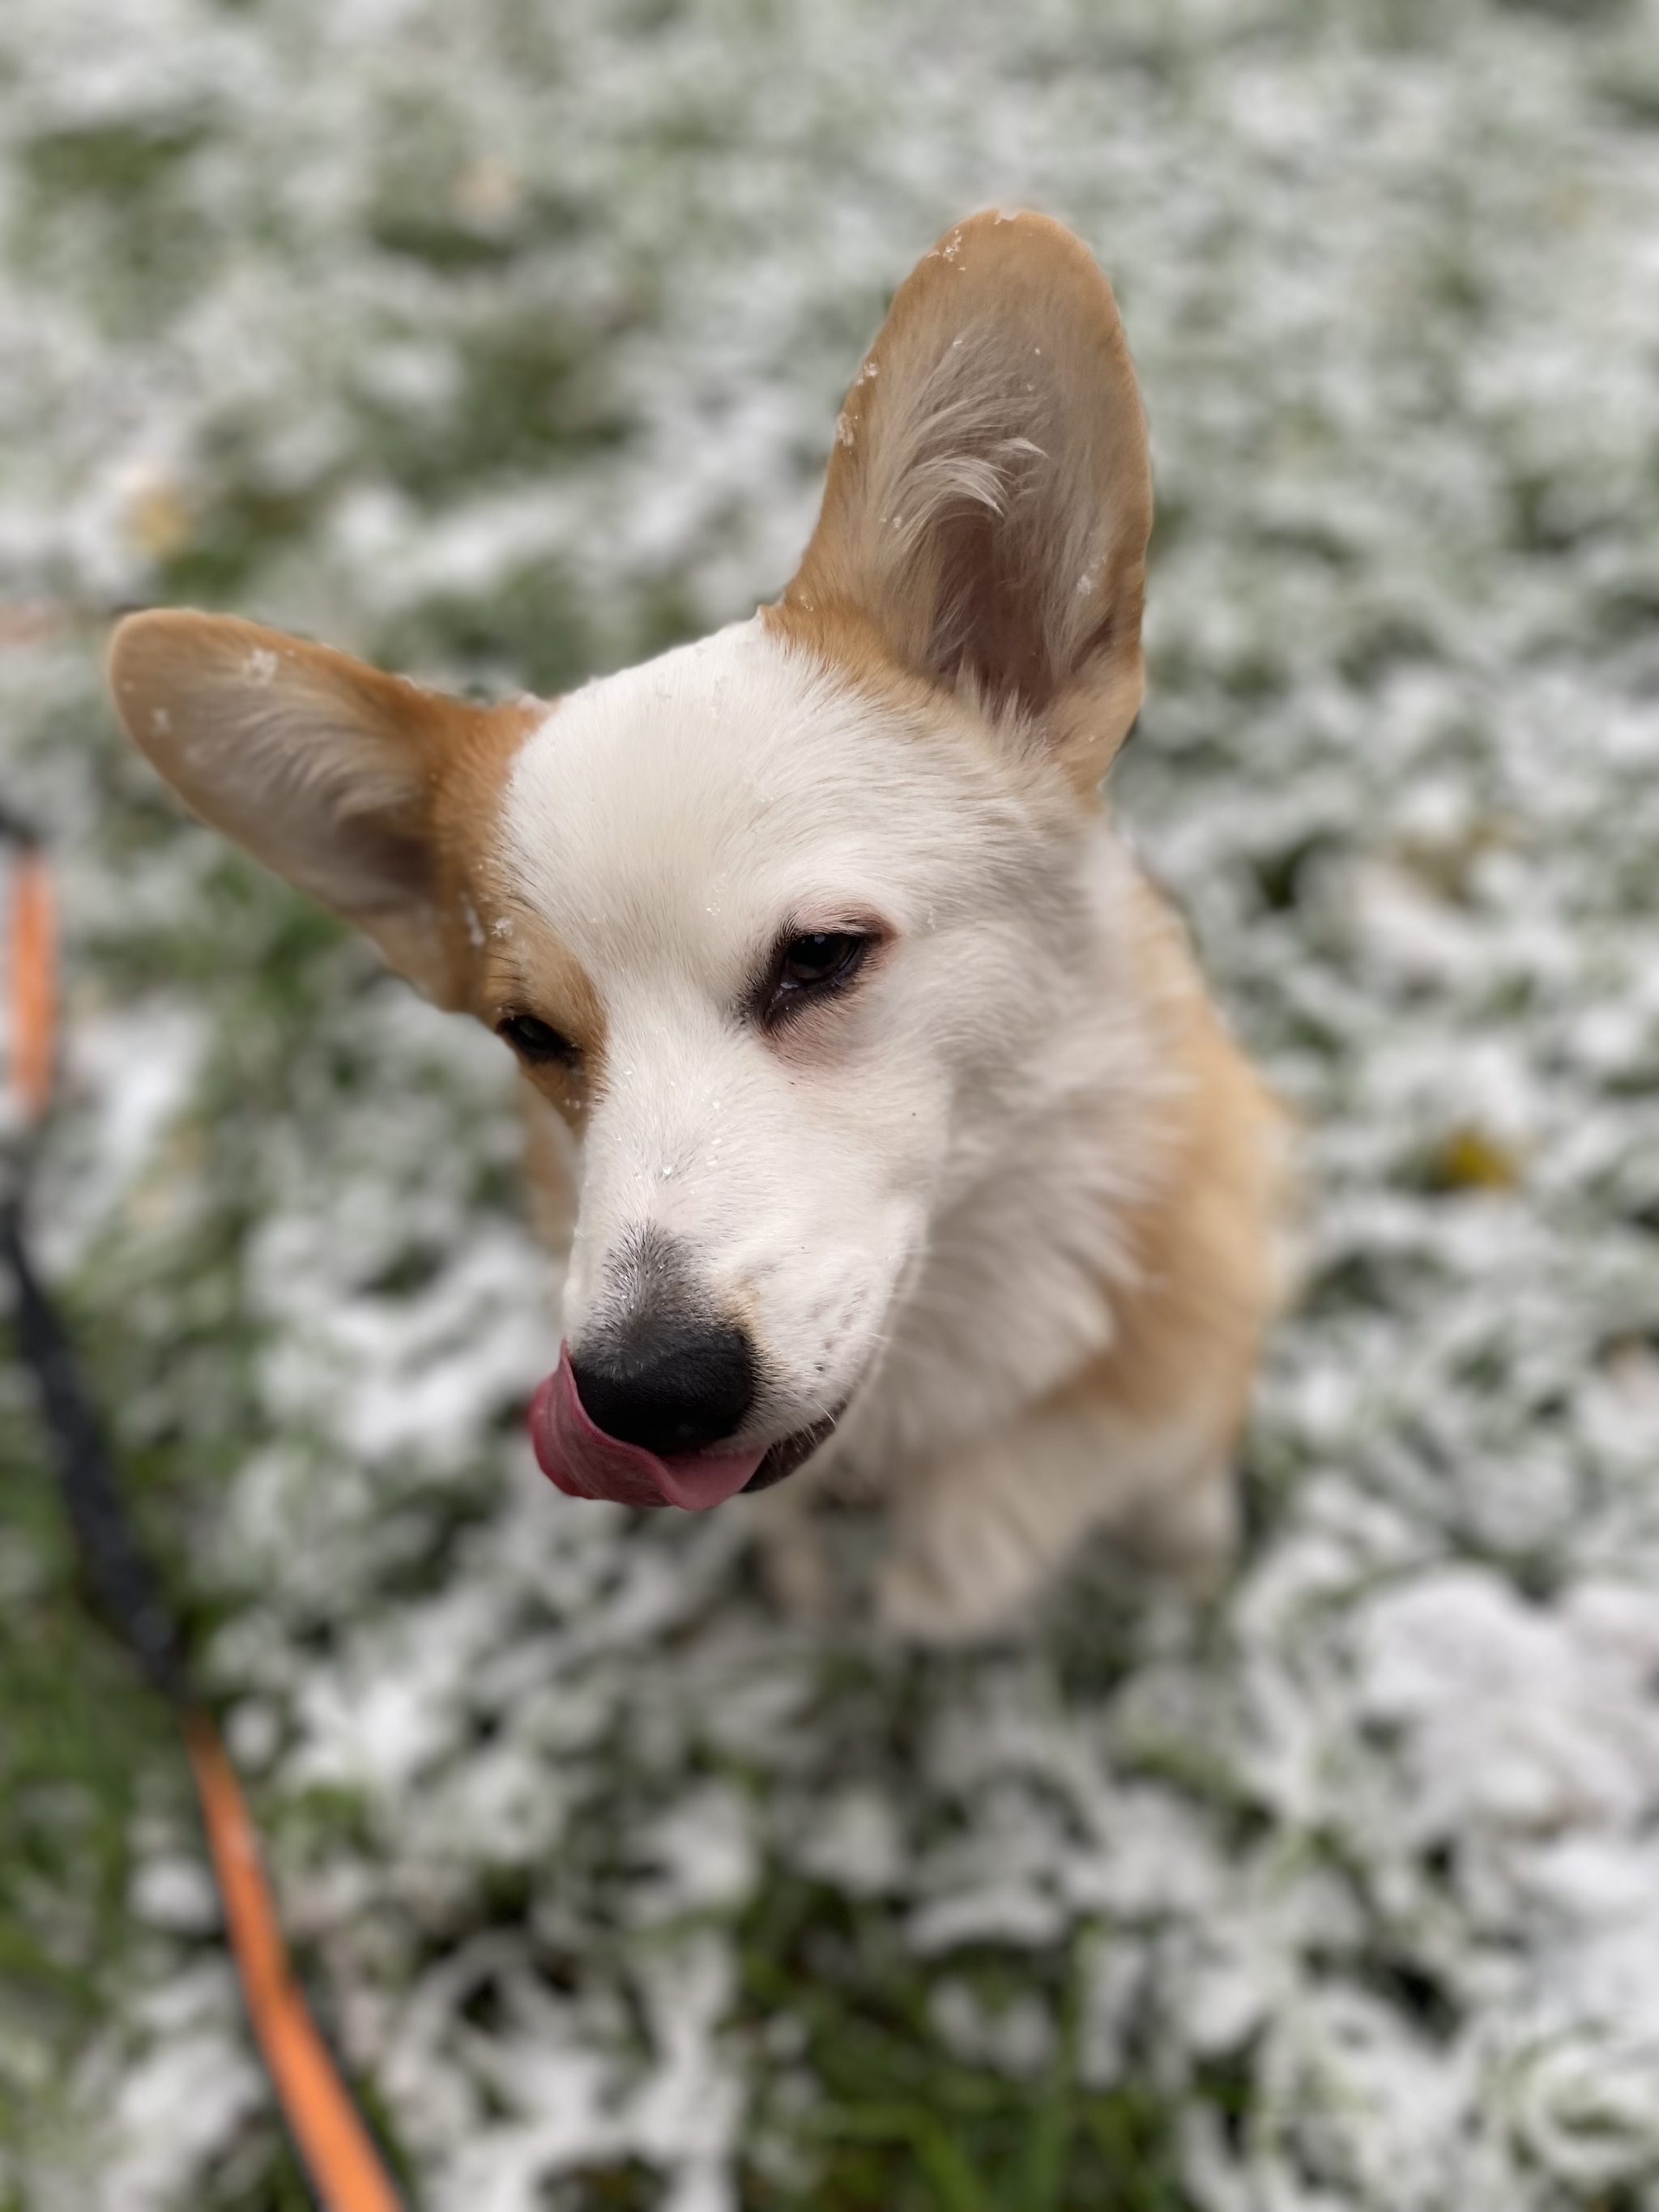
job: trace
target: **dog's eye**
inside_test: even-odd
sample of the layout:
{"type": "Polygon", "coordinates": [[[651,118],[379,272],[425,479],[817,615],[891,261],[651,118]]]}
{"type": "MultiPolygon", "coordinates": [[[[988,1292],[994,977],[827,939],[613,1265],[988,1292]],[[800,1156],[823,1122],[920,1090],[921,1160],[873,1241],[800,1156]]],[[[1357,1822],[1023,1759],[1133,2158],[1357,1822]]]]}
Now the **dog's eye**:
{"type": "Polygon", "coordinates": [[[865,937],[848,933],[815,933],[793,939],[785,946],[779,981],[786,988],[805,988],[843,978],[861,960],[868,940],[865,937]]]}
{"type": "Polygon", "coordinates": [[[497,1034],[505,1039],[526,1062],[534,1065],[554,1063],[574,1065],[579,1057],[577,1048],[557,1030],[532,1015],[514,1015],[504,1018],[497,1024],[497,1034]]]}
{"type": "Polygon", "coordinates": [[[768,1023],[781,1023],[813,1001],[845,988],[854,978],[873,940],[865,933],[823,932],[801,934],[783,942],[775,955],[770,981],[761,1004],[762,1018],[768,1023]]]}

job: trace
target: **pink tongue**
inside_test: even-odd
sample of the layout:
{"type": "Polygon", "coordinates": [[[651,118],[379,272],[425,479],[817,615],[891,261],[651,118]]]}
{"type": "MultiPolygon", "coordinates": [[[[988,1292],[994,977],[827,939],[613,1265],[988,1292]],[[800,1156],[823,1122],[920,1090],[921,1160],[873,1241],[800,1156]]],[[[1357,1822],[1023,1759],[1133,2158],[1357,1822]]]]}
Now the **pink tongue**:
{"type": "Polygon", "coordinates": [[[716,1506],[742,1489],[758,1468],[767,1448],[763,1445],[721,1454],[709,1452],[663,1456],[613,1437],[594,1425],[580,1402],[566,1346],[562,1346],[558,1368],[536,1389],[529,1411],[529,1428],[538,1465],[550,1480],[567,1495],[592,1499],[606,1499],[635,1507],[672,1506],[698,1511],[716,1506]]]}

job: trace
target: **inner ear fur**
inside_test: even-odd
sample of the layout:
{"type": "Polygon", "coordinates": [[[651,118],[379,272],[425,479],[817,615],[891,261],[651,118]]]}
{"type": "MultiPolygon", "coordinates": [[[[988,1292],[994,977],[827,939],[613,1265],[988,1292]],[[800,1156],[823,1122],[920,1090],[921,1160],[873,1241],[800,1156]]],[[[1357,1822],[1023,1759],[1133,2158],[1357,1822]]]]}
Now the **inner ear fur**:
{"type": "Polygon", "coordinates": [[[439,796],[457,768],[483,754],[502,757],[527,719],[524,707],[478,708],[380,672],[343,653],[235,618],[169,610],[131,616],[116,629],[107,667],[113,703],[130,737],[197,816],[236,841],[268,867],[367,931],[398,969],[441,1004],[456,1004],[460,988],[453,930],[446,922],[443,875],[449,860],[435,817],[439,796]]]}
{"type": "Polygon", "coordinates": [[[947,232],[904,283],[844,404],[816,532],[777,611],[791,630],[849,611],[876,629],[889,651],[906,669],[1037,724],[1082,786],[1097,783],[1128,730],[1143,694],[1140,628],[1152,495],[1143,411],[1110,285],[1081,242],[1048,217],[984,213],[947,232]]]}

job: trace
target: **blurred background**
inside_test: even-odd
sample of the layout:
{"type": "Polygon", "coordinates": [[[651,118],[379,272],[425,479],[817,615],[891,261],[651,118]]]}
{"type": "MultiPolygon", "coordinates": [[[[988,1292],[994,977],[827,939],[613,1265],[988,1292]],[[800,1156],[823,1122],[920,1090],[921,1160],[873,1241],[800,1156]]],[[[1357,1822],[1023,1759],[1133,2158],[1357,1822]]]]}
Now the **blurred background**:
{"type": "MultiPolygon", "coordinates": [[[[9,0],[0,20],[0,797],[46,824],[61,872],[71,972],[66,1087],[39,1197],[42,1244],[257,1808],[308,1986],[422,2212],[1644,2212],[1659,2196],[1659,17],[1650,0],[9,0]],[[368,950],[191,825],[114,738],[99,671],[111,616],[151,602],[234,608],[459,688],[556,690],[750,610],[786,580],[811,524],[836,407],[894,286],[945,223],[984,204],[1040,207],[1078,228],[1114,278],[1147,400],[1158,480],[1149,707],[1112,783],[1116,810],[1190,918],[1229,1017],[1306,1121],[1312,1188],[1307,1295],[1278,1338],[1246,1453],[1249,1540],[1235,1585],[1196,1614],[1091,1564],[1029,1645],[950,1658],[877,1653],[853,1628],[807,1635],[763,1602],[732,1522],[571,1506],[532,1473],[518,1413],[555,1340],[554,1282],[520,1218],[508,1055],[380,975],[368,950]]],[[[24,1380],[0,1369],[0,2203],[22,2212],[283,2212],[306,2201],[248,2050],[173,1730],[80,1607],[24,1380]]]]}

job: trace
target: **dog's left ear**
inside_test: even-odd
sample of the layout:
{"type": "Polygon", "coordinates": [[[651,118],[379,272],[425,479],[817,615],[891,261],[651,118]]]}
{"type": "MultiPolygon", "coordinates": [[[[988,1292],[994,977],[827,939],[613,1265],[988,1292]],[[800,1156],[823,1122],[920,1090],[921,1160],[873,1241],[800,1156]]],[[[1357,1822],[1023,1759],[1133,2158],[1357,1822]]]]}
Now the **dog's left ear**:
{"type": "Polygon", "coordinates": [[[1143,692],[1140,624],[1152,501],[1144,417],[1112,290],[1085,247],[1048,218],[984,213],[948,232],[902,286],[841,415],[818,526],[777,611],[789,630],[847,611],[873,625],[902,665],[944,685],[970,689],[994,709],[1018,708],[1085,789],[1097,783],[1131,726],[1143,692]]]}
{"type": "Polygon", "coordinates": [[[107,668],[112,695],[127,732],[196,815],[235,840],[270,868],[365,930],[398,969],[441,1005],[461,1004],[465,950],[457,940],[448,875],[464,859],[439,828],[440,797],[457,768],[488,758],[503,760],[530,718],[525,703],[483,708],[427,690],[331,649],[235,618],[169,610],[130,617],[117,629],[107,668]]]}

